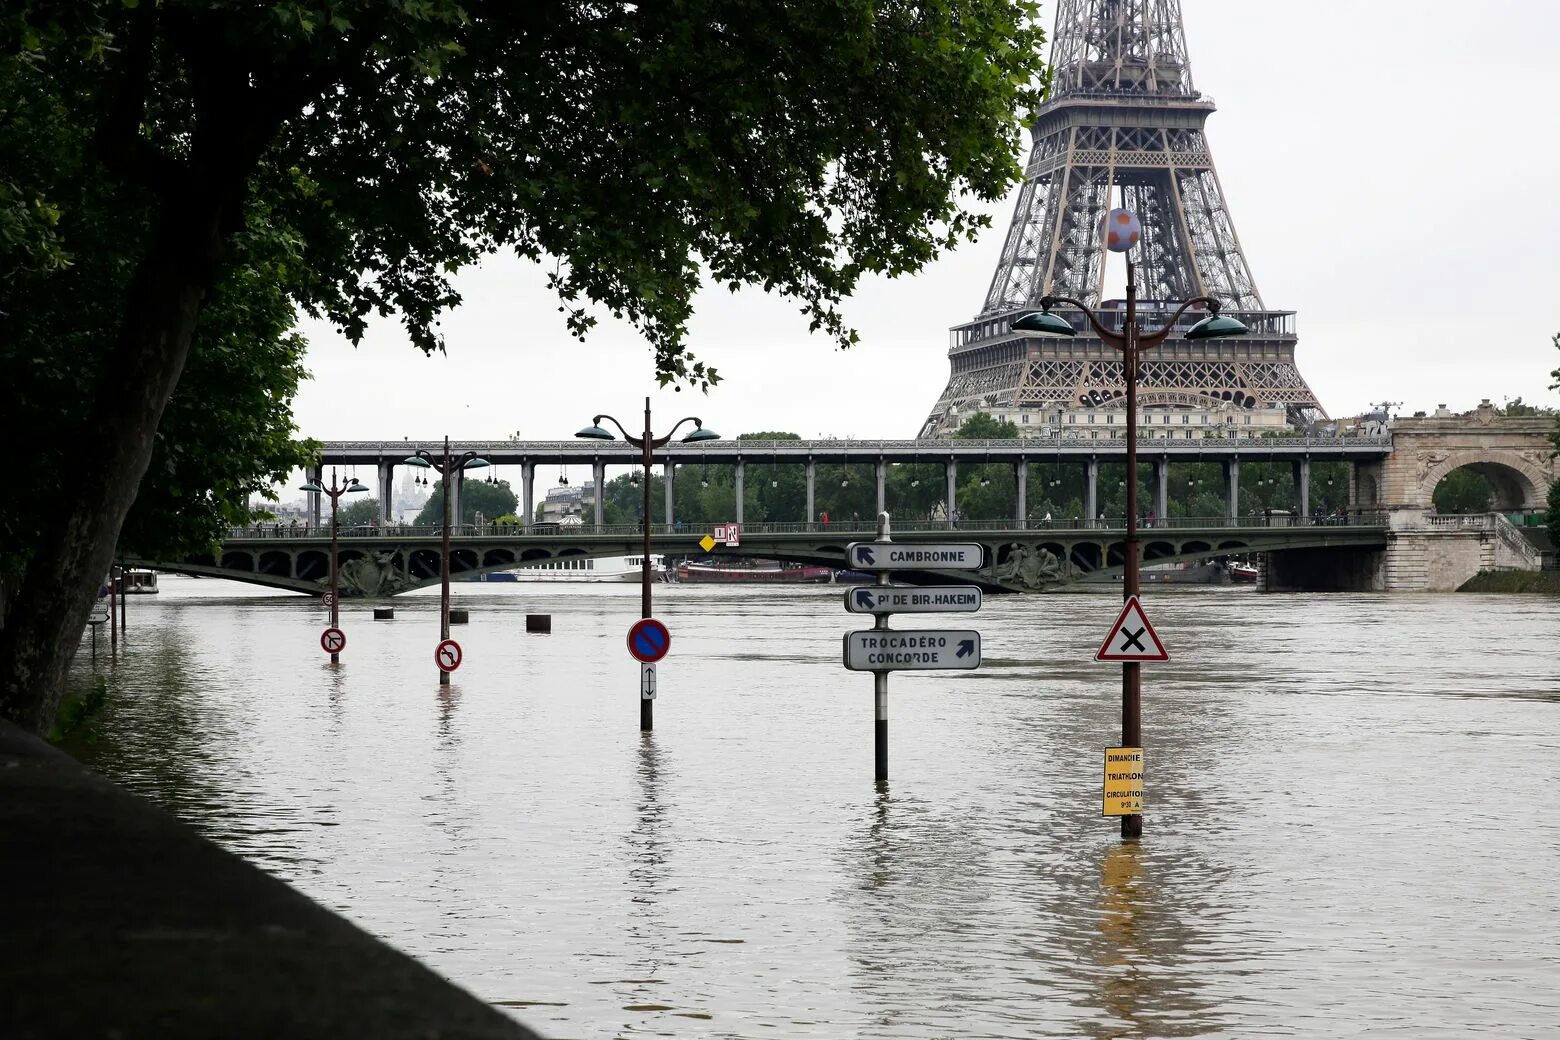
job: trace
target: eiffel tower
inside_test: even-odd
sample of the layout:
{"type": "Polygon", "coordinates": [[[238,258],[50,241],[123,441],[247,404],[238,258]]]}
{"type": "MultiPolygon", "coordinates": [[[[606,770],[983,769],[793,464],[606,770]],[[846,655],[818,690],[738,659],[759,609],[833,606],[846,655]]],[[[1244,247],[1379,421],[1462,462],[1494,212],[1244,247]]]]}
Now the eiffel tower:
{"type": "Polygon", "coordinates": [[[1266,421],[1294,427],[1326,416],[1295,364],[1294,312],[1269,310],[1261,298],[1230,218],[1203,127],[1216,105],[1193,87],[1179,0],[1059,0],[1052,54],[1053,90],[1036,114],[1025,178],[991,285],[977,320],[951,329],[951,378],[919,436],[946,436],[976,410],[1023,418],[1025,435],[1060,433],[1065,412],[1119,407],[1124,394],[1119,354],[1089,331],[1079,313],[1057,310],[1084,331],[1074,339],[1051,339],[1009,331],[1013,320],[1051,294],[1077,298],[1121,323],[1119,302],[1104,300],[1106,250],[1101,238],[1102,217],[1115,204],[1136,212],[1144,226],[1141,243],[1134,251],[1143,327],[1155,327],[1156,305],[1208,294],[1252,330],[1248,336],[1191,342],[1173,338],[1142,360],[1138,401],[1145,408],[1227,414],[1259,410],[1266,421]]]}

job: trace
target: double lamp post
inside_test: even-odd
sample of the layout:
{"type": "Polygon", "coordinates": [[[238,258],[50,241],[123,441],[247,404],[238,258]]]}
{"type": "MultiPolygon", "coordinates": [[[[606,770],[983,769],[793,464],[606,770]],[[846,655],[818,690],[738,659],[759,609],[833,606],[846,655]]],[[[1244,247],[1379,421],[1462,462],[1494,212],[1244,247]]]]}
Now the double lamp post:
{"type": "MultiPolygon", "coordinates": [[[[1200,305],[1210,314],[1187,330],[1184,338],[1191,341],[1249,334],[1249,329],[1238,320],[1220,314],[1220,302],[1204,295],[1183,302],[1163,326],[1150,332],[1137,326],[1135,270],[1131,258],[1127,258],[1126,311],[1120,332],[1106,327],[1094,310],[1081,301],[1066,297],[1046,296],[1039,301],[1042,309],[1019,318],[1011,327],[1016,331],[1071,337],[1079,331],[1065,318],[1050,312],[1059,303],[1079,310],[1099,337],[1122,353],[1126,420],[1126,530],[1124,548],[1123,600],[1138,596],[1140,587],[1140,550],[1138,536],[1137,403],[1138,366],[1142,351],[1157,348],[1166,340],[1185,311],[1200,305]]],[[[1141,662],[1123,662],[1121,742],[1126,747],[1141,747],[1141,662]]],[[[1106,216],[1104,232],[1107,247],[1111,252],[1127,253],[1141,239],[1141,225],[1137,217],[1125,209],[1114,209],[1106,216]]],[[[1121,816],[1121,837],[1133,839],[1142,835],[1143,820],[1140,814],[1121,816]]]]}
{"type": "MultiPolygon", "coordinates": [[[[452,456],[447,435],[442,453],[437,455],[420,449],[412,456],[404,460],[403,464],[415,467],[435,469],[441,476],[443,499],[441,534],[441,579],[440,634],[441,644],[450,639],[450,556],[451,518],[454,476],[466,470],[487,467],[489,463],[470,450],[452,456]]],[[[450,681],[449,672],[439,668],[439,685],[448,685],[450,681]]]]}
{"type": "MultiPolygon", "coordinates": [[[[338,499],[345,494],[366,492],[370,489],[355,477],[349,478],[346,484],[337,486],[337,469],[333,467],[331,473],[331,483],[329,487],[324,487],[320,481],[312,480],[301,486],[300,490],[329,496],[331,506],[330,541],[330,573],[329,628],[339,628],[339,570],[337,545],[338,533],[338,499]]],[[[329,658],[332,664],[339,664],[339,652],[332,651],[329,658]]]]}
{"type": "MultiPolygon", "coordinates": [[[[650,397],[645,399],[643,434],[636,436],[628,433],[622,424],[610,415],[599,414],[593,417],[591,425],[578,431],[575,437],[599,440],[615,440],[614,434],[601,426],[603,420],[611,421],[627,443],[641,450],[643,470],[642,490],[643,494],[642,521],[641,618],[652,618],[651,507],[651,471],[653,450],[665,446],[683,424],[691,422],[696,428],[683,438],[684,442],[719,440],[719,434],[705,428],[698,417],[685,417],[677,421],[665,436],[657,437],[652,433],[650,397]]],[[[641,731],[653,730],[653,701],[641,696],[641,731]]],[[[597,487],[594,492],[600,497],[604,488],[597,487]]],[[[669,516],[665,519],[669,525],[673,519],[669,516]]]]}

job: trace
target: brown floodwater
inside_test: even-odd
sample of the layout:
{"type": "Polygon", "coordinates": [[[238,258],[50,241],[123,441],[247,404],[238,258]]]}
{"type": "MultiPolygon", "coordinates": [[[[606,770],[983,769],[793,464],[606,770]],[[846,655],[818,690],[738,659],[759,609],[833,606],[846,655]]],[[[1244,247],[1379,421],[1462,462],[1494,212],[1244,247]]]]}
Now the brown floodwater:
{"type": "Polygon", "coordinates": [[[892,782],[881,792],[872,783],[872,678],[840,667],[841,633],[870,625],[840,609],[841,588],[658,587],[657,612],[673,631],[650,737],[638,733],[638,675],[624,642],[639,605],[636,586],[458,585],[465,661],[448,688],[435,681],[437,592],[398,598],[396,621],[374,623],[362,604],[343,609],[348,644],[334,669],[317,645],[325,614],[317,602],[216,581],[164,578],[162,594],[131,601],[128,651],[112,666],[98,645],[112,694],[88,763],[550,1037],[984,1038],[989,1037],[1549,1037],[1560,1035],[1560,600],[1514,596],[1266,596],[1244,589],[1150,590],[1146,605],[1174,660],[1145,667],[1146,837],[1127,845],[1100,812],[1101,750],[1119,737],[1119,669],[1089,660],[1119,606],[1112,592],[990,599],[978,615],[902,617],[895,626],[981,629],[986,663],[978,672],[897,675],[891,681],[892,782]],[[552,613],[551,635],[524,634],[525,612],[552,613]]]}

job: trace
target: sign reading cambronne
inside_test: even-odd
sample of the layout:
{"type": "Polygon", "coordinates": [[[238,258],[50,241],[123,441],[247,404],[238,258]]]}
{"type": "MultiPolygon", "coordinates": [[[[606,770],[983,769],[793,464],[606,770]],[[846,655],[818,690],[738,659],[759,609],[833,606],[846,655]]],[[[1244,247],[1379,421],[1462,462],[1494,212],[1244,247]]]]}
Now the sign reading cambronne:
{"type": "Polygon", "coordinates": [[[952,670],[977,669],[981,663],[980,633],[969,630],[929,630],[899,631],[875,629],[848,633],[844,637],[844,664],[847,669],[857,671],[952,670]]]}
{"type": "Polygon", "coordinates": [[[867,571],[917,570],[979,570],[983,564],[983,548],[978,544],[951,543],[945,544],[907,544],[883,542],[858,542],[847,545],[847,568],[867,571]]]}

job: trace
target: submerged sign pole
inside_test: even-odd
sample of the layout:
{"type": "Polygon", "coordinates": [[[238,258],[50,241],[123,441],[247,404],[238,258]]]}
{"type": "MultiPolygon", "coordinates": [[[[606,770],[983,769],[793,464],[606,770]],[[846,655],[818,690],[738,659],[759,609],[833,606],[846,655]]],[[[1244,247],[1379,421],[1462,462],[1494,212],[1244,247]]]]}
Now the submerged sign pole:
{"type": "Polygon", "coordinates": [[[888,780],[888,675],[890,671],[967,670],[981,667],[981,635],[973,630],[890,629],[889,618],[892,613],[973,612],[981,607],[981,590],[975,586],[950,586],[934,589],[895,587],[890,584],[891,570],[977,570],[983,565],[984,549],[978,544],[938,544],[894,543],[890,536],[890,515],[886,512],[878,512],[876,541],[847,544],[846,559],[849,568],[875,572],[875,584],[848,589],[843,603],[848,612],[875,614],[873,628],[846,633],[843,640],[843,664],[848,670],[873,672],[875,701],[874,740],[875,781],[881,785],[888,780]]]}
{"type": "MultiPolygon", "coordinates": [[[[874,745],[875,781],[880,784],[887,782],[888,774],[888,670],[878,670],[873,672],[875,701],[874,745]]],[[[887,545],[890,541],[889,529],[890,519],[888,512],[880,512],[877,517],[877,543],[887,545]]],[[[889,614],[881,613],[874,618],[874,631],[887,631],[889,622],[889,614]]],[[[876,576],[875,585],[881,588],[890,584],[888,571],[879,571],[876,576]]]]}

